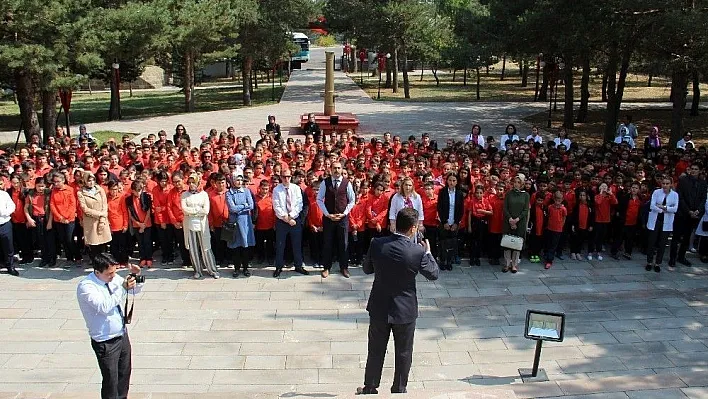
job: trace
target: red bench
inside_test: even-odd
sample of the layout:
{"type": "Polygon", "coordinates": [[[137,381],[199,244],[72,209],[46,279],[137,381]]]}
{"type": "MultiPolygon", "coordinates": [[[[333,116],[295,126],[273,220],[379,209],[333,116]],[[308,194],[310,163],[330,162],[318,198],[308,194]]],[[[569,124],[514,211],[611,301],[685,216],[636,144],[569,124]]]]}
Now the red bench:
{"type": "MultiPolygon", "coordinates": [[[[319,126],[323,133],[328,133],[333,131],[342,132],[347,130],[351,130],[355,132],[359,125],[359,119],[352,113],[337,113],[334,115],[338,117],[338,122],[335,126],[331,124],[331,117],[323,114],[325,113],[315,113],[315,121],[319,126]]],[[[303,130],[308,121],[308,114],[302,114],[300,120],[300,126],[303,130]]]]}

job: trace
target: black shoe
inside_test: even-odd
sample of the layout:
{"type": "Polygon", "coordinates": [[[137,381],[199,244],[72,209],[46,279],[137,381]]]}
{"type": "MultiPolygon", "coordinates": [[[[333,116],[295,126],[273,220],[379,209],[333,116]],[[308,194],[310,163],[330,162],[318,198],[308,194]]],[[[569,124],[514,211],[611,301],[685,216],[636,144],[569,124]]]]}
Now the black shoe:
{"type": "Polygon", "coordinates": [[[236,278],[239,277],[240,273],[239,274],[239,269],[237,269],[232,273],[232,277],[236,278]]]}
{"type": "Polygon", "coordinates": [[[20,265],[26,265],[31,263],[35,260],[33,259],[21,259],[19,262],[20,265]]]}
{"type": "Polygon", "coordinates": [[[8,267],[7,269],[9,274],[13,276],[19,276],[19,272],[13,267],[8,267]]]}
{"type": "Polygon", "coordinates": [[[357,388],[356,393],[356,395],[377,394],[378,394],[378,390],[372,387],[371,387],[363,386],[365,387],[361,387],[357,388]]]}
{"type": "Polygon", "coordinates": [[[653,270],[655,271],[653,272],[659,273],[661,271],[661,267],[659,265],[655,265],[657,266],[654,266],[653,270]]]}
{"type": "Polygon", "coordinates": [[[564,259],[565,258],[561,255],[563,254],[558,254],[557,253],[556,258],[559,260],[563,261],[564,259]]]}
{"type": "Polygon", "coordinates": [[[244,268],[243,273],[243,274],[245,277],[249,277],[251,276],[251,272],[246,268],[244,268]]]}
{"type": "Polygon", "coordinates": [[[626,253],[622,255],[626,260],[632,260],[632,258],[631,254],[628,254],[626,253]]]}
{"type": "Polygon", "coordinates": [[[282,269],[276,269],[273,273],[273,277],[276,278],[277,278],[281,275],[282,271],[282,269]]]}
{"type": "Polygon", "coordinates": [[[447,269],[448,271],[452,271],[453,270],[453,266],[451,265],[447,265],[447,269]]]}
{"type": "Polygon", "coordinates": [[[303,275],[309,275],[309,272],[302,267],[296,267],[294,270],[294,271],[303,275]]]}
{"type": "Polygon", "coordinates": [[[692,267],[692,263],[685,258],[680,258],[679,260],[678,258],[678,263],[682,264],[682,265],[690,267],[691,265],[692,267]]]}
{"type": "Polygon", "coordinates": [[[647,264],[645,267],[646,272],[647,271],[651,271],[652,270],[652,266],[651,264],[647,264]]]}
{"type": "Polygon", "coordinates": [[[671,267],[675,267],[676,263],[676,259],[669,259],[668,266],[671,267]]]}

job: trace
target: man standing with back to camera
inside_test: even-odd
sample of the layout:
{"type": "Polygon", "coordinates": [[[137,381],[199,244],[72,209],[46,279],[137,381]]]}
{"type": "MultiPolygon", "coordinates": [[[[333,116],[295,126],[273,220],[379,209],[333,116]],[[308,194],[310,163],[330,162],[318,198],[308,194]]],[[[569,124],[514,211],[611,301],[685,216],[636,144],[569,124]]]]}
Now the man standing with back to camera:
{"type": "Polygon", "coordinates": [[[363,265],[363,269],[366,274],[376,273],[367,307],[370,318],[368,337],[368,354],[363,387],[357,388],[357,394],[377,394],[389,337],[393,330],[395,348],[395,364],[394,379],[391,388],[391,393],[405,393],[412,361],[413,341],[418,308],[415,277],[420,273],[429,280],[438,280],[439,268],[430,250],[430,245],[427,240],[417,244],[418,230],[418,211],[413,208],[404,208],[398,212],[396,219],[396,231],[393,235],[373,239],[363,265]]]}
{"type": "MultiPolygon", "coordinates": [[[[121,309],[121,302],[129,290],[134,295],[140,292],[143,284],[136,284],[136,279],[131,275],[125,279],[116,273],[119,263],[113,256],[107,253],[101,253],[94,258],[94,271],[83,279],[79,284],[77,290],[77,298],[91,338],[91,345],[96,355],[101,373],[103,378],[101,392],[101,399],[124,399],[128,397],[131,371],[131,345],[127,334],[126,323],[131,323],[124,317],[128,309],[121,309]]],[[[130,265],[131,274],[140,275],[140,268],[135,265],[130,265]]],[[[128,314],[128,319],[132,316],[132,308],[128,314]]]]}

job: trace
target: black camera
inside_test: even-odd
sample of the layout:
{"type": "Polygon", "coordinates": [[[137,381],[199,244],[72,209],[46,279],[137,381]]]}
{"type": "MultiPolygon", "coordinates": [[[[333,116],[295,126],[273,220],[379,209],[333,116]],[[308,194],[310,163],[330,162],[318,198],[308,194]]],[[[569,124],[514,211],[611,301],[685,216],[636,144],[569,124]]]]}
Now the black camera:
{"type": "Polygon", "coordinates": [[[138,275],[134,273],[128,274],[135,279],[136,284],[140,284],[145,283],[145,276],[141,275],[138,275]]]}

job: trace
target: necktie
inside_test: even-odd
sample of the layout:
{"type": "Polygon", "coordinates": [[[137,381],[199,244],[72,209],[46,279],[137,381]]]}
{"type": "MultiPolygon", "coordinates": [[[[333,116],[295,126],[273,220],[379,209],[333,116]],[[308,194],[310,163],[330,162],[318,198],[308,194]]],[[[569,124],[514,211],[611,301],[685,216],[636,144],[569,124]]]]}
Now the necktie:
{"type": "Polygon", "coordinates": [[[287,188],[285,189],[286,197],[286,210],[289,215],[292,209],[291,197],[290,196],[289,189],[287,188]]]}
{"type": "Polygon", "coordinates": [[[337,190],[339,185],[339,181],[340,180],[336,179],[334,181],[334,189],[337,190]]]}
{"type": "MultiPolygon", "coordinates": [[[[123,313],[119,305],[116,305],[116,307],[120,315],[124,325],[125,325],[125,319],[123,315],[123,313]]],[[[113,296],[113,292],[110,288],[109,284],[107,283],[105,283],[105,285],[109,293],[109,295],[113,296]]]]}

